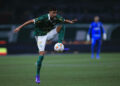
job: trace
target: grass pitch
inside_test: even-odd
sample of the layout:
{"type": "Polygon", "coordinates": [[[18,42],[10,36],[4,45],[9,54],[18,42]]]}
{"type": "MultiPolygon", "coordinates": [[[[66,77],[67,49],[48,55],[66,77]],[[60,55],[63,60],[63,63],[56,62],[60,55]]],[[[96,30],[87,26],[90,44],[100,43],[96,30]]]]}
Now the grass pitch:
{"type": "Polygon", "coordinates": [[[43,62],[43,66],[41,72],[41,84],[36,84],[35,81],[36,67],[35,63],[37,60],[38,55],[34,55],[8,56],[0,56],[0,86],[119,86],[120,84],[120,53],[107,53],[101,54],[101,58],[100,60],[92,59],[90,58],[90,54],[84,53],[86,54],[74,54],[56,55],[46,55],[43,62]]]}

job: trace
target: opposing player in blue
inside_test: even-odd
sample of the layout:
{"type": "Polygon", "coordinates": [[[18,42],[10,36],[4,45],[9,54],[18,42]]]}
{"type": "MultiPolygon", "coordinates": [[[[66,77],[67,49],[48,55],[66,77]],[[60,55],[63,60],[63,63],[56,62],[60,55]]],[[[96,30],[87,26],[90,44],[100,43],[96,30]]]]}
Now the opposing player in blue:
{"type": "Polygon", "coordinates": [[[94,52],[95,48],[97,48],[97,52],[96,59],[100,59],[100,52],[101,48],[102,36],[104,41],[105,39],[106,41],[107,36],[102,23],[99,21],[99,16],[95,16],[94,18],[94,22],[91,23],[89,28],[87,36],[87,40],[90,41],[90,39],[92,43],[91,48],[91,52],[92,52],[91,56],[92,60],[94,57],[94,52]]]}

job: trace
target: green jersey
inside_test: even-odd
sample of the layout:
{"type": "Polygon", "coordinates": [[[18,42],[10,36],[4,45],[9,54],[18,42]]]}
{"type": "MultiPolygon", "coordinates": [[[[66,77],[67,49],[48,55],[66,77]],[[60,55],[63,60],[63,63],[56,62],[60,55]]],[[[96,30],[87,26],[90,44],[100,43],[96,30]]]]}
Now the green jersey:
{"type": "Polygon", "coordinates": [[[58,15],[52,19],[51,20],[49,14],[47,14],[42,16],[41,16],[35,19],[34,21],[35,25],[35,29],[34,34],[36,36],[41,36],[45,35],[50,31],[53,29],[54,29],[57,24],[61,24],[64,23],[64,18],[58,15]]]}

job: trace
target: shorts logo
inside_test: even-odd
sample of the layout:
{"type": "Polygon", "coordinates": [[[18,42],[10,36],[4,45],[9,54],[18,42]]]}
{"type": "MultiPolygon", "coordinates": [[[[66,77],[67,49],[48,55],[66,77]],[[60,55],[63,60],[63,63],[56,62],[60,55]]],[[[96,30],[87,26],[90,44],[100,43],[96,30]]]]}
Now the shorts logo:
{"type": "Polygon", "coordinates": [[[38,44],[42,44],[42,41],[39,41],[38,44]]]}
{"type": "Polygon", "coordinates": [[[39,48],[43,48],[43,46],[41,45],[39,45],[39,48]]]}

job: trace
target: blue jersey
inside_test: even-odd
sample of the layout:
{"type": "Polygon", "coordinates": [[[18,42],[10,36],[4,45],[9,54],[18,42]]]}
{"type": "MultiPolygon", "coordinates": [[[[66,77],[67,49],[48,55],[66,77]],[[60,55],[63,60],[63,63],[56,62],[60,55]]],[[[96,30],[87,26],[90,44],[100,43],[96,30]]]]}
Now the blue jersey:
{"type": "Polygon", "coordinates": [[[102,35],[101,37],[101,34],[105,33],[103,26],[104,25],[100,22],[92,22],[90,25],[89,29],[88,34],[91,35],[92,38],[97,39],[101,39],[102,35]]]}

